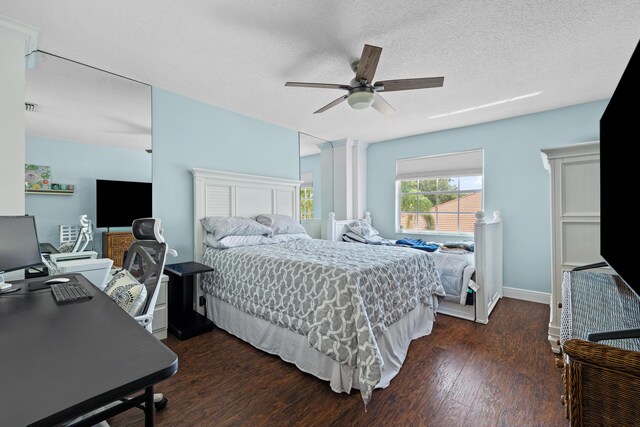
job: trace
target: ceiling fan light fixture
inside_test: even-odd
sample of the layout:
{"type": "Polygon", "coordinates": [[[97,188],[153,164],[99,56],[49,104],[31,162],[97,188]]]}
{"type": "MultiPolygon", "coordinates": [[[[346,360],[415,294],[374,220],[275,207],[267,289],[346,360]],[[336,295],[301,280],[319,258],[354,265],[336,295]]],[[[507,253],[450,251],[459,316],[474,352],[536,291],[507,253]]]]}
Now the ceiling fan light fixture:
{"type": "Polygon", "coordinates": [[[374,95],[373,91],[365,90],[355,91],[350,94],[349,95],[347,100],[349,105],[354,109],[365,109],[371,106],[374,100],[374,95]]]}

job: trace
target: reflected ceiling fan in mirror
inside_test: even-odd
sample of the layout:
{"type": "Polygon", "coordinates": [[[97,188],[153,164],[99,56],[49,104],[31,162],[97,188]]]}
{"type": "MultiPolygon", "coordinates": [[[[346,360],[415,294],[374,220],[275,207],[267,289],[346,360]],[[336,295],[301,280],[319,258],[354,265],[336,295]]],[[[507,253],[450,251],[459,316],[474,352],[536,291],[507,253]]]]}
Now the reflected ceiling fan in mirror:
{"type": "Polygon", "coordinates": [[[377,92],[385,92],[443,87],[444,77],[435,77],[387,80],[373,82],[374,75],[382,52],[382,48],[365,44],[360,59],[354,62],[351,67],[356,74],[355,78],[347,85],[320,83],[286,82],[284,86],[347,90],[346,94],[317,110],[314,114],[323,112],[347,100],[348,104],[355,109],[365,109],[371,106],[384,115],[390,115],[396,111],[377,92]]]}

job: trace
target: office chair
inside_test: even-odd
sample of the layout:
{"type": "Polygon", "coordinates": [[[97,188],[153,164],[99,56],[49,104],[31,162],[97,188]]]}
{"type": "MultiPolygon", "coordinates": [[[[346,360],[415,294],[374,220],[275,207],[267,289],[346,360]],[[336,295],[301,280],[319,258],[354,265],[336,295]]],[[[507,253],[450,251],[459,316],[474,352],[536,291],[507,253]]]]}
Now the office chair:
{"type": "Polygon", "coordinates": [[[85,250],[89,242],[93,240],[93,230],[92,223],[86,214],[79,217],[79,225],[59,225],[59,233],[60,245],[57,250],[60,252],[81,252],[85,250]]]}
{"type": "MultiPolygon", "coordinates": [[[[135,240],[128,250],[123,265],[123,269],[127,270],[136,278],[138,282],[144,285],[147,291],[147,297],[142,310],[134,319],[150,333],[152,333],[153,314],[159,293],[161,279],[164,269],[167,255],[177,256],[177,252],[169,248],[163,237],[160,219],[152,218],[135,219],[132,224],[132,229],[135,240]]],[[[161,410],[167,405],[168,399],[160,393],[154,393],[154,406],[156,410],[161,410]]],[[[114,402],[102,408],[77,418],[70,423],[72,425],[91,415],[106,410],[118,402],[114,402]]],[[[108,427],[109,425],[105,420],[95,426],[108,427]]]]}
{"type": "MultiPolygon", "coordinates": [[[[152,333],[153,316],[160,288],[160,283],[164,268],[167,255],[177,256],[177,252],[169,248],[163,237],[160,220],[153,218],[134,219],[132,229],[135,240],[128,250],[122,268],[129,271],[141,284],[145,285],[147,292],[147,299],[140,314],[134,317],[138,323],[152,333]]],[[[154,395],[154,406],[159,410],[166,406],[167,400],[162,394],[158,393],[154,395]]]]}

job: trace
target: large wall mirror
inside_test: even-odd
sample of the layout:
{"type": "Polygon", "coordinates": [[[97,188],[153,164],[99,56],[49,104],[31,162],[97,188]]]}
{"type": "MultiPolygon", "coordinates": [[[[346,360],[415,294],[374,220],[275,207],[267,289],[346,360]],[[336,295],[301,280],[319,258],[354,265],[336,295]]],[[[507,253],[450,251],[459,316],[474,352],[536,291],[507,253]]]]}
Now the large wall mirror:
{"type": "MultiPolygon", "coordinates": [[[[28,58],[29,67],[26,73],[26,164],[49,167],[52,190],[63,190],[58,192],[26,193],[26,213],[35,215],[39,240],[59,247],[59,225],[77,225],[80,215],[87,215],[94,225],[94,239],[87,248],[101,253],[101,233],[107,229],[96,229],[96,179],[123,181],[152,182],[151,89],[149,85],[53,55],[37,51],[28,58]]],[[[112,209],[130,209],[124,198],[114,197],[112,209]]]]}
{"type": "Polygon", "coordinates": [[[330,141],[300,132],[299,136],[300,152],[300,178],[302,182],[300,198],[300,214],[301,222],[311,237],[318,238],[326,238],[326,222],[329,212],[333,212],[333,160],[332,145],[330,141]]]}

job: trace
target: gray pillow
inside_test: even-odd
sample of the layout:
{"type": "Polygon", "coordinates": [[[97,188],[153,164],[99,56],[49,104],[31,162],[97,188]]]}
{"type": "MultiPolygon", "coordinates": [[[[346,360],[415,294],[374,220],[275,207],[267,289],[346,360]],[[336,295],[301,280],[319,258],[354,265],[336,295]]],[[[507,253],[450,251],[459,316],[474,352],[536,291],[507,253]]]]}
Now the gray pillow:
{"type": "Polygon", "coordinates": [[[218,240],[224,237],[233,235],[236,236],[244,236],[263,235],[270,236],[273,234],[273,230],[269,227],[262,224],[252,219],[241,217],[205,217],[200,220],[202,225],[207,232],[211,233],[213,239],[218,240]]]}
{"type": "Polygon", "coordinates": [[[346,226],[352,232],[367,239],[368,239],[379,234],[378,231],[365,221],[363,220],[354,220],[346,226]]]}
{"type": "Polygon", "coordinates": [[[256,217],[256,221],[257,221],[265,226],[270,227],[275,235],[280,234],[293,234],[306,233],[306,231],[302,225],[293,218],[285,215],[271,214],[261,214],[256,217]]]}

